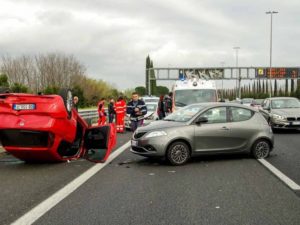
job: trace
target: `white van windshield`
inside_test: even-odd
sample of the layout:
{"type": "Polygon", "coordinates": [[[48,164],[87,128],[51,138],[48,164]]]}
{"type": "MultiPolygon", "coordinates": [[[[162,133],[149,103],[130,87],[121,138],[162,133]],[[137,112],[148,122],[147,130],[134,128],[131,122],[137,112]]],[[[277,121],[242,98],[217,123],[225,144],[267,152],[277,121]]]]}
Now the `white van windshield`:
{"type": "Polygon", "coordinates": [[[209,102],[217,102],[216,90],[214,89],[200,89],[202,90],[196,89],[192,89],[187,90],[177,90],[174,92],[175,106],[181,107],[192,104],[196,103],[209,102]]]}

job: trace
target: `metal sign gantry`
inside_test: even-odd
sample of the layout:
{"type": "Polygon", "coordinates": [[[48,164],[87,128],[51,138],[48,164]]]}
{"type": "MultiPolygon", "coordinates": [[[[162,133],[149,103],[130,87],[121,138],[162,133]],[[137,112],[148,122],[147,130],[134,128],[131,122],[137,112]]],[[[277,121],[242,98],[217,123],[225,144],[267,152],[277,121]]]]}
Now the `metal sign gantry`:
{"type": "Polygon", "coordinates": [[[168,67],[162,67],[152,68],[146,69],[145,73],[146,77],[146,81],[148,81],[148,86],[146,82],[146,86],[149,94],[151,93],[150,86],[151,80],[159,80],[166,81],[177,80],[181,77],[197,77],[202,79],[219,80],[235,80],[238,87],[239,92],[238,96],[241,97],[241,80],[245,80],[266,79],[270,80],[271,85],[271,79],[300,79],[300,66],[290,67],[272,67],[262,66],[260,67],[185,67],[176,67],[172,68],[168,67]]]}
{"type": "Polygon", "coordinates": [[[205,78],[215,80],[219,80],[224,79],[224,80],[247,79],[249,80],[256,79],[300,79],[300,67],[273,67],[270,74],[270,68],[266,67],[200,67],[202,68],[197,67],[193,68],[189,67],[185,68],[181,67],[175,68],[166,68],[163,67],[159,68],[152,68],[146,69],[146,76],[150,76],[150,71],[154,71],[156,81],[157,80],[177,80],[182,70],[183,74],[189,73],[193,75],[199,76],[205,79],[205,78]]]}

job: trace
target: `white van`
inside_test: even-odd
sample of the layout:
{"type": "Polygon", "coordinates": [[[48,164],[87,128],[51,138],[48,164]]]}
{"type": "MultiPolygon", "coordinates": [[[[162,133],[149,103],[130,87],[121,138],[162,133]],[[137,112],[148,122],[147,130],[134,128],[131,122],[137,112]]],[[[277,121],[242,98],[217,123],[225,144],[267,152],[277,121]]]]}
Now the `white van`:
{"type": "Polygon", "coordinates": [[[179,108],[188,105],[196,103],[207,102],[217,102],[218,100],[218,92],[215,81],[196,78],[192,78],[188,79],[180,80],[175,81],[175,84],[174,84],[172,89],[173,93],[173,111],[174,111],[179,108]]]}
{"type": "Polygon", "coordinates": [[[152,102],[157,103],[159,101],[159,97],[155,96],[142,96],[141,99],[146,103],[152,102]]]}

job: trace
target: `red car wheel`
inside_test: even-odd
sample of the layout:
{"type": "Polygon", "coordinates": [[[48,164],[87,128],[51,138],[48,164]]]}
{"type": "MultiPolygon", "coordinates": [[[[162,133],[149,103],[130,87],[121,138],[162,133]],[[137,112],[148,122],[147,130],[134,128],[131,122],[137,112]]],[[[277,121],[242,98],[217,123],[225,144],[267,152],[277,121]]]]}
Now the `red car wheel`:
{"type": "Polygon", "coordinates": [[[65,107],[68,114],[68,118],[70,119],[72,115],[73,100],[72,93],[70,89],[61,89],[59,94],[62,98],[64,102],[65,107]]]}

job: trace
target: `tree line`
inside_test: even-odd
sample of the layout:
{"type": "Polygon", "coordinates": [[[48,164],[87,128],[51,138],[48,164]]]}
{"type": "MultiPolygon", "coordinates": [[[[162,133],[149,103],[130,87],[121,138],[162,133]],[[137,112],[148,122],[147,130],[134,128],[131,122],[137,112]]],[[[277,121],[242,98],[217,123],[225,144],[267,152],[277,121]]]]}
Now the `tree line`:
{"type": "MultiPolygon", "coordinates": [[[[287,78],[285,81],[285,86],[283,87],[278,85],[278,81],[275,79],[272,85],[270,86],[269,80],[256,80],[251,84],[243,85],[241,88],[241,97],[244,98],[254,98],[258,99],[270,97],[269,96],[270,91],[273,97],[285,96],[288,97],[295,97],[300,98],[300,80],[292,79],[288,80],[287,78]]],[[[232,100],[236,98],[237,94],[237,88],[233,88],[235,89],[228,89],[220,90],[220,96],[224,95],[223,96],[223,98],[232,100]]]]}
{"type": "Polygon", "coordinates": [[[144,86],[140,86],[135,88],[136,92],[137,92],[141,95],[146,95],[150,93],[152,95],[160,96],[161,95],[165,95],[169,93],[169,89],[167,87],[163,86],[157,86],[155,73],[153,69],[152,71],[151,68],[154,68],[153,63],[149,55],[146,58],[146,71],[145,88],[144,86]],[[150,81],[149,79],[150,77],[150,81]]]}
{"type": "Polygon", "coordinates": [[[73,95],[77,95],[79,98],[79,107],[95,106],[101,97],[107,98],[111,97],[116,98],[120,95],[120,92],[110,84],[102,80],[98,80],[87,77],[85,66],[81,63],[72,55],[68,55],[57,53],[49,53],[47,54],[41,54],[32,56],[26,55],[16,57],[6,56],[2,56],[0,63],[0,86],[9,88],[13,92],[22,93],[36,93],[41,92],[45,94],[57,94],[61,88],[69,88],[73,90],[73,95]]]}

